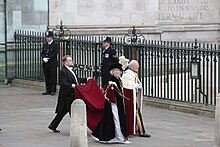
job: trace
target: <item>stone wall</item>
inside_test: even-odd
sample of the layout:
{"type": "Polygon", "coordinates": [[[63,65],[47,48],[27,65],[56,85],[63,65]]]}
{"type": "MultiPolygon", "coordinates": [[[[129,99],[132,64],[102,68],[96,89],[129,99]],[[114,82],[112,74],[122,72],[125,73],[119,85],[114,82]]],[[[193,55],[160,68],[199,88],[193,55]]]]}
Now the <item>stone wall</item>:
{"type": "MultiPolygon", "coordinates": [[[[7,0],[6,6],[7,10],[7,42],[13,42],[14,40],[14,31],[17,30],[27,30],[40,31],[44,31],[47,29],[48,23],[48,0],[7,0]]],[[[4,4],[4,0],[0,0],[0,58],[0,81],[4,80],[5,78],[5,45],[4,47],[5,39],[5,15],[4,4]]],[[[12,63],[14,57],[12,52],[8,52],[8,76],[13,77],[14,73],[15,72],[11,70],[12,65],[13,67],[13,61],[12,63]]],[[[9,49],[14,49],[10,47],[9,48],[9,44],[8,48],[9,49]]]]}
{"type": "Polygon", "coordinates": [[[214,23],[218,23],[219,21],[219,0],[159,0],[158,6],[159,4],[158,18],[159,22],[163,23],[161,22],[168,23],[166,22],[175,23],[209,23],[213,22],[214,23]]]}
{"type": "Polygon", "coordinates": [[[74,34],[104,35],[123,36],[129,28],[130,28],[134,25],[141,29],[146,38],[160,40],[187,41],[191,41],[198,37],[198,42],[206,42],[215,43],[219,42],[220,38],[219,28],[220,28],[220,0],[134,0],[125,0],[127,1],[120,0],[116,1],[112,0],[83,0],[85,1],[77,0],[49,0],[49,23],[51,28],[60,23],[60,20],[71,29],[74,34]]]}
{"type": "Polygon", "coordinates": [[[194,39],[195,38],[199,38],[199,41],[206,42],[215,42],[213,43],[219,42],[220,36],[219,32],[220,16],[220,1],[218,0],[159,0],[158,7],[158,20],[160,28],[163,30],[162,40],[190,41],[194,39]]]}
{"type": "MultiPolygon", "coordinates": [[[[13,41],[13,37],[15,29],[27,30],[44,31],[47,29],[48,21],[48,0],[7,0],[6,6],[7,8],[7,35],[8,41],[13,41]]],[[[4,13],[4,9],[3,0],[0,0],[0,43],[4,43],[5,29],[4,13]]]]}
{"type": "Polygon", "coordinates": [[[4,42],[5,38],[4,37],[4,32],[5,28],[4,25],[5,27],[4,22],[4,0],[0,0],[0,43],[4,42]]]}
{"type": "Polygon", "coordinates": [[[48,4],[47,0],[7,0],[7,5],[8,33],[8,40],[13,40],[13,37],[14,31],[19,29],[23,30],[27,30],[44,31],[47,29],[48,21],[48,4]]]}
{"type": "Polygon", "coordinates": [[[61,19],[64,20],[65,24],[70,25],[89,25],[100,26],[105,25],[109,26],[120,25],[154,25],[156,21],[156,13],[152,6],[155,8],[157,1],[153,0],[125,0],[127,1],[121,0],[82,0],[49,0],[50,25],[54,25],[58,24],[61,19]],[[149,4],[149,3],[151,3],[151,8],[149,4]]]}

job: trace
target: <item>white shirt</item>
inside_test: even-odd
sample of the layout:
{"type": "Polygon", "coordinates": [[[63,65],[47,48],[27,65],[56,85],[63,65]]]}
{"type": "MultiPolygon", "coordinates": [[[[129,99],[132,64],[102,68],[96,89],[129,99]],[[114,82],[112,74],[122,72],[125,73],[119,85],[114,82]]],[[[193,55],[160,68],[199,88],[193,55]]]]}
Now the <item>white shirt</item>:
{"type": "Polygon", "coordinates": [[[52,41],[48,42],[49,46],[50,45],[53,43],[53,39],[52,41]]]}
{"type": "Polygon", "coordinates": [[[106,47],[105,48],[103,51],[103,53],[107,50],[110,46],[106,47]]]}
{"type": "Polygon", "coordinates": [[[72,71],[73,67],[70,67],[66,65],[65,66],[73,75],[76,81],[76,83],[79,83],[77,79],[76,75],[73,71],[73,69],[72,71]]]}

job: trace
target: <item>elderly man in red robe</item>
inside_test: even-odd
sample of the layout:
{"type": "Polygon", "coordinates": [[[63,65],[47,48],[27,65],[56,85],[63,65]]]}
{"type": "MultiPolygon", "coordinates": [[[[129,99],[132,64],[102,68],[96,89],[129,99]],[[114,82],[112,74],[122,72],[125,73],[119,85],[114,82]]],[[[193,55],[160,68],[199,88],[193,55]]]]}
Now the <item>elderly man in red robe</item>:
{"type": "Polygon", "coordinates": [[[137,133],[141,137],[150,137],[150,135],[146,133],[144,127],[142,117],[141,115],[142,111],[142,103],[143,99],[142,90],[142,85],[138,77],[137,71],[138,73],[139,66],[138,62],[135,60],[131,60],[128,66],[128,68],[124,73],[122,77],[122,81],[124,93],[125,97],[129,98],[130,100],[125,99],[126,117],[126,121],[127,131],[129,135],[133,135],[137,133]]]}

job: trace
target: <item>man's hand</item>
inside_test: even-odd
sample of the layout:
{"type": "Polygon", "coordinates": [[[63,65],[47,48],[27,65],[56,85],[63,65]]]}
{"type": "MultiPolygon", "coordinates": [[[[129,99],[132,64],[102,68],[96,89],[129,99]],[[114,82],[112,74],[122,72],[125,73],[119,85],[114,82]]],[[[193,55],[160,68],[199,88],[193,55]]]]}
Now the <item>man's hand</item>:
{"type": "Polygon", "coordinates": [[[47,63],[49,59],[49,58],[44,57],[43,59],[44,63],[47,63]]]}
{"type": "Polygon", "coordinates": [[[134,85],[136,89],[142,89],[142,84],[136,84],[134,85]]]}

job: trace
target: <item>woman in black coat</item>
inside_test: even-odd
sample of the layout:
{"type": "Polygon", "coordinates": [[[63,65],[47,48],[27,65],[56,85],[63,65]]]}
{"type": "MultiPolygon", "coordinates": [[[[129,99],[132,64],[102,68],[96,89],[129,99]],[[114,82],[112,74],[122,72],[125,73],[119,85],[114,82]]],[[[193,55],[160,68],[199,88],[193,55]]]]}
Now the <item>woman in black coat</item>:
{"type": "Polygon", "coordinates": [[[106,97],[105,104],[103,114],[103,115],[99,123],[95,129],[92,133],[92,137],[96,140],[102,143],[132,143],[127,140],[126,124],[125,115],[124,100],[122,86],[120,78],[121,70],[122,72],[121,64],[117,63],[112,63],[109,67],[110,72],[112,76],[107,86],[104,87],[106,87],[105,92],[105,99],[106,97]]]}

